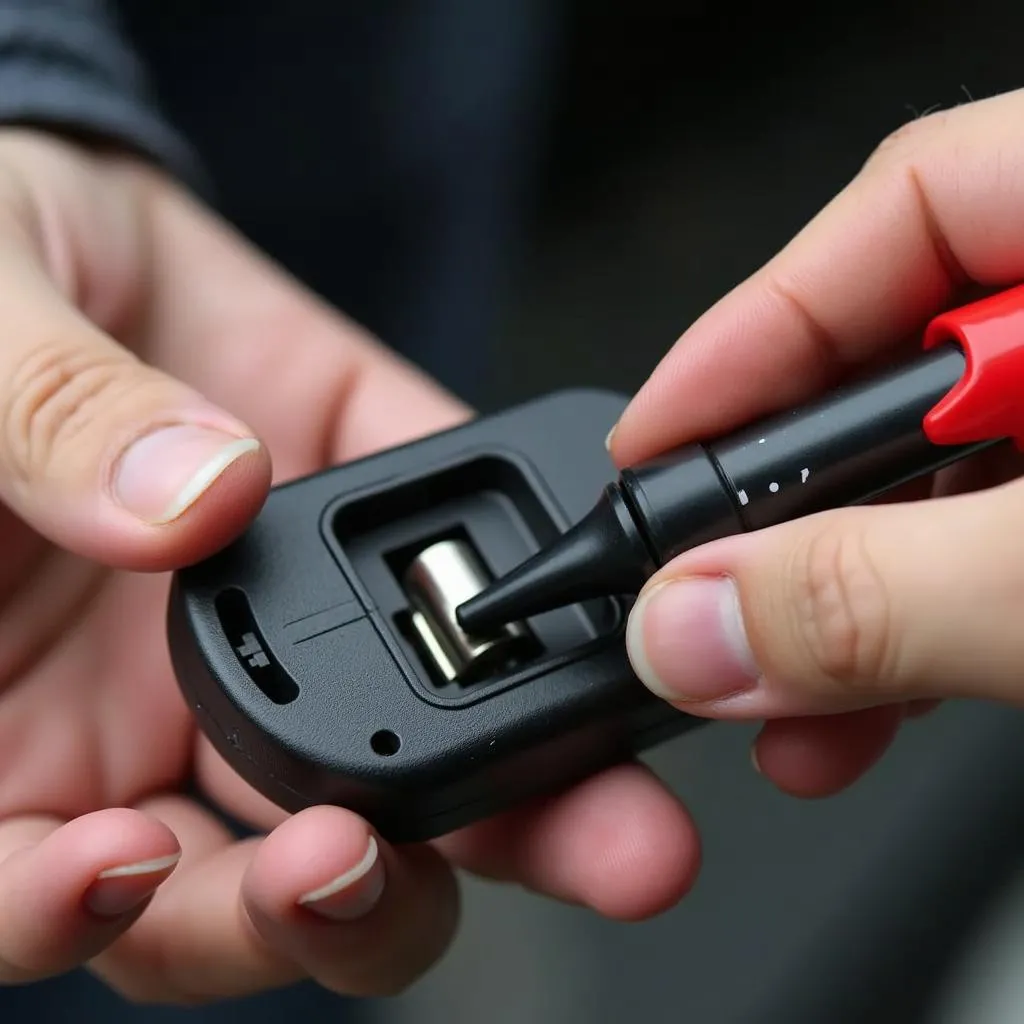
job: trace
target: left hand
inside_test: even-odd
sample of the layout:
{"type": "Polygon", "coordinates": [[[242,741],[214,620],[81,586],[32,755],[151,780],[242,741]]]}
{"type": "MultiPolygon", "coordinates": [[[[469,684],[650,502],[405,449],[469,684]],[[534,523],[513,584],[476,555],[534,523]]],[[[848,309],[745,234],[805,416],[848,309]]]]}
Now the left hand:
{"type": "MultiPolygon", "coordinates": [[[[139,415],[144,399],[179,399],[178,381],[248,425],[272,458],[274,478],[280,482],[454,425],[469,415],[463,406],[298,285],[168,179],[128,160],[98,156],[35,133],[5,132],[0,139],[0,261],[4,275],[1,347],[40,341],[40,354],[19,360],[36,386],[8,396],[0,425],[15,441],[22,421],[33,424],[23,445],[0,444],[27,472],[9,478],[10,507],[0,507],[0,741],[0,984],[34,981],[86,962],[106,983],[133,1000],[189,1003],[244,996],[311,977],[331,990],[356,995],[391,993],[415,980],[441,956],[455,933],[459,910],[454,868],[465,868],[618,918],[641,918],[673,905],[691,883],[698,863],[697,836],[682,807],[641,766],[616,767],[566,793],[430,843],[398,849],[382,841],[355,813],[329,806],[287,816],[242,783],[198,733],[173,677],[163,632],[169,569],[188,562],[244,526],[264,498],[271,471],[257,456],[219,481],[187,514],[162,529],[146,529],[109,503],[98,461],[125,425],[104,437],[104,416],[139,415]],[[213,803],[265,835],[239,842],[180,788],[192,777],[213,803]],[[99,331],[131,347],[130,359],[99,331]]],[[[157,455],[147,465],[156,478],[182,470],[157,455]]]]}

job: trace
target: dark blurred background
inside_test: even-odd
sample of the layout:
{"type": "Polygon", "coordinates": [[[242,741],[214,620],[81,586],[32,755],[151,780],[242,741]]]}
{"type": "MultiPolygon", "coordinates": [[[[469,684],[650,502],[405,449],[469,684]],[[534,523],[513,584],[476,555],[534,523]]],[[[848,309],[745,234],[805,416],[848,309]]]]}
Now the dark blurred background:
{"type": "MultiPolygon", "coordinates": [[[[162,101],[207,160],[222,210],[303,278],[486,411],[567,384],[634,390],[689,321],[773,253],[851,177],[885,134],[922,112],[1024,85],[1024,8],[1002,0],[871,2],[850,5],[644,0],[445,0],[361,5],[294,0],[288,5],[124,2],[127,23],[153,69],[162,101]],[[323,22],[315,48],[288,49],[289,32],[323,22]]],[[[805,804],[778,795],[749,768],[747,728],[714,727],[655,752],[649,760],[690,803],[704,832],[706,867],[693,895],[678,909],[646,925],[616,925],[500,887],[468,882],[465,927],[449,959],[407,995],[361,1008],[381,1024],[475,1021],[556,1024],[683,1020],[712,1024],[846,1024],[874,1022],[983,1024],[1024,1021],[1024,914],[1017,912],[1016,873],[1024,843],[1024,721],[1017,713],[959,705],[909,727],[885,762],[840,799],[805,804]]]]}

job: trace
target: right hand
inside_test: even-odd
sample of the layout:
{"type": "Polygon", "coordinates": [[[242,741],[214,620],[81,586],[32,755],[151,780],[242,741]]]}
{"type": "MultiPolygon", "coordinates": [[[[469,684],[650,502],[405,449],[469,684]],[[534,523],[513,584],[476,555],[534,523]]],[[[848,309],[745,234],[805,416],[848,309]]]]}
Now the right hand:
{"type": "MultiPolygon", "coordinates": [[[[718,719],[765,721],[754,751],[757,764],[780,788],[810,797],[846,787],[882,754],[905,718],[948,698],[988,699],[1024,705],[1024,469],[1019,451],[995,449],[887,496],[884,503],[834,510],[699,547],[674,559],[650,579],[631,613],[629,647],[635,669],[651,690],[692,714],[718,719]]],[[[919,351],[921,329],[934,316],[978,292],[1020,284],[1024,271],[1024,92],[1015,92],[911,122],[880,146],[855,179],[782,251],[690,327],[632,401],[614,433],[612,453],[620,465],[642,460],[683,442],[713,436],[807,400],[841,377],[895,357],[909,342],[919,351]]]]}
{"type": "Polygon", "coordinates": [[[612,769],[564,794],[428,844],[393,848],[356,815],[338,807],[316,807],[288,817],[244,785],[201,737],[173,678],[164,631],[169,570],[207,556],[244,528],[265,499],[272,478],[286,480],[454,425],[470,414],[461,404],[291,280],[163,175],[131,158],[91,153],[42,135],[6,130],[0,139],[0,984],[31,981],[86,963],[120,993],[139,1001],[188,1002],[243,996],[310,977],[331,990],[357,995],[393,992],[415,979],[444,953],[459,919],[455,868],[473,870],[617,917],[644,917],[675,903],[692,881],[698,858],[697,836],[680,805],[639,765],[612,769]],[[261,834],[240,842],[182,788],[193,780],[205,797],[261,834]]]}

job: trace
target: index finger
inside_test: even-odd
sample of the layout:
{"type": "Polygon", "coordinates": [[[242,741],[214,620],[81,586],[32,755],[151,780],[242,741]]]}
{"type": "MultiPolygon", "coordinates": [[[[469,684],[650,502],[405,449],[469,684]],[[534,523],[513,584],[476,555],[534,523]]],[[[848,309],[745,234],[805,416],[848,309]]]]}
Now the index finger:
{"type": "Polygon", "coordinates": [[[802,401],[919,330],[968,283],[994,287],[1017,282],[1024,274],[1024,136],[1019,127],[1024,117],[1024,92],[1016,91],[917,120],[903,127],[878,148],[854,180],[784,249],[689,328],[662,361],[626,409],[614,433],[610,449],[619,465],[634,463],[681,443],[722,432],[802,401]]]}

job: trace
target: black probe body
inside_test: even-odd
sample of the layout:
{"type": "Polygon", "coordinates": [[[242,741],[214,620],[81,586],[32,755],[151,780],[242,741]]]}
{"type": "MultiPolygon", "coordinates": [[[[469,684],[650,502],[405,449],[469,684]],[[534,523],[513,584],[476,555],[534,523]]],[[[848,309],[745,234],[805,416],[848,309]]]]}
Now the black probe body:
{"type": "Polygon", "coordinates": [[[608,595],[634,595],[657,569],[684,551],[725,536],[760,529],[829,509],[863,503],[1000,441],[986,441],[963,445],[933,445],[922,428],[926,415],[964,376],[965,356],[958,344],[946,343],[910,364],[867,382],[843,387],[808,405],[739,430],[712,443],[687,445],[640,465],[623,470],[590,513],[553,543],[461,605],[456,614],[463,629],[482,636],[503,624],[528,618],[565,605],[608,595]]]}

